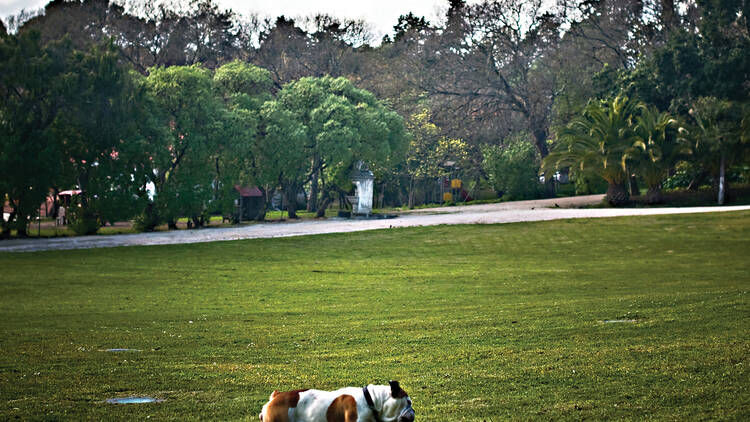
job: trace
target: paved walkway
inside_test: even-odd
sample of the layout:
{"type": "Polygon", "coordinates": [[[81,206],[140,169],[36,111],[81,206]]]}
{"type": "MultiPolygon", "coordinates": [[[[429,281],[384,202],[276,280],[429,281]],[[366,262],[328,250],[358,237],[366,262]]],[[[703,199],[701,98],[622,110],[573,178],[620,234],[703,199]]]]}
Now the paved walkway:
{"type": "Polygon", "coordinates": [[[330,233],[350,232],[401,227],[426,226],[449,224],[485,224],[551,220],[560,219],[694,213],[750,210],[749,206],[663,208],[589,208],[581,209],[572,207],[601,202],[602,195],[501,203],[414,210],[406,212],[396,218],[375,220],[343,219],[306,220],[293,222],[261,223],[246,226],[119,235],[102,235],[40,239],[17,239],[0,241],[0,252],[17,252],[126,246],[194,243],[259,238],[283,237],[330,233]]]}

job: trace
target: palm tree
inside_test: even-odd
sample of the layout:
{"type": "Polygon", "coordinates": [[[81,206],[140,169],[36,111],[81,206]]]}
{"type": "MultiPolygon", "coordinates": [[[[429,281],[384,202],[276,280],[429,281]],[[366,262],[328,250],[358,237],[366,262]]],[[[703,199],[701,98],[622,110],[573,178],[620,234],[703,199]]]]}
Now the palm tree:
{"type": "Polygon", "coordinates": [[[646,202],[650,204],[660,203],[663,199],[662,190],[662,183],[668,176],[671,169],[682,159],[690,153],[689,145],[683,135],[686,133],[685,129],[679,126],[678,121],[665,112],[660,112],[654,107],[649,107],[645,105],[641,105],[635,128],[636,140],[634,144],[638,152],[636,165],[647,186],[646,202]]]}
{"type": "Polygon", "coordinates": [[[614,100],[608,101],[591,102],[586,106],[582,115],[574,120],[558,133],[558,142],[551,153],[544,159],[543,166],[546,178],[560,168],[571,167],[597,174],[606,180],[608,184],[606,199],[613,206],[623,205],[629,201],[629,194],[626,183],[627,179],[626,160],[634,154],[634,144],[637,138],[634,129],[634,120],[639,111],[640,103],[625,96],[617,96],[614,100]]]}
{"type": "Polygon", "coordinates": [[[707,165],[715,175],[718,171],[718,186],[717,200],[718,204],[723,205],[725,201],[727,188],[726,170],[734,158],[741,155],[745,146],[743,134],[743,123],[747,128],[747,122],[742,122],[743,118],[740,104],[733,102],[712,97],[701,97],[694,104],[690,112],[698,127],[693,131],[694,136],[693,149],[705,152],[704,159],[708,160],[707,165]]]}

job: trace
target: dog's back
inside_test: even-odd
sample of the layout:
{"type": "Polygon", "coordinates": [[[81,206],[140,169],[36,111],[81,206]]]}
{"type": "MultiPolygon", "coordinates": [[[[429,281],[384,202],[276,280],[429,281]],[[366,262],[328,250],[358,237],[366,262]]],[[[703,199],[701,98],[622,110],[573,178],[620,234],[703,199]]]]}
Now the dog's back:
{"type": "Polygon", "coordinates": [[[355,422],[361,417],[365,420],[376,420],[381,419],[405,422],[414,422],[415,416],[408,394],[400,388],[398,381],[392,381],[387,385],[369,385],[365,387],[347,387],[332,391],[326,391],[313,389],[297,390],[286,392],[274,391],[269,398],[269,402],[265,404],[259,416],[262,422],[355,422]]]}

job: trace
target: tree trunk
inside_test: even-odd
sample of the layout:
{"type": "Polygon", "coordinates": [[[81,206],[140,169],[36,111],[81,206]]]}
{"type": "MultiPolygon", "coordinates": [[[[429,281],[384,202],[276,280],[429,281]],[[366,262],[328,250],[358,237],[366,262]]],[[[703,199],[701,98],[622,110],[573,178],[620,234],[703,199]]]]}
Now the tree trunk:
{"type": "Polygon", "coordinates": [[[411,177],[409,182],[408,203],[408,207],[409,209],[413,209],[415,204],[414,203],[414,179],[415,178],[411,177]]]}
{"type": "Polygon", "coordinates": [[[158,223],[158,216],[156,215],[156,211],[153,202],[149,201],[146,206],[144,213],[144,219],[143,230],[149,232],[153,232],[156,227],[158,223]]]}
{"type": "Polygon", "coordinates": [[[28,219],[22,215],[24,213],[16,213],[16,223],[17,237],[24,238],[28,237],[28,219]]]}
{"type": "Polygon", "coordinates": [[[83,209],[87,209],[89,204],[88,201],[88,170],[86,170],[80,175],[78,180],[79,182],[79,187],[81,191],[80,196],[79,194],[81,206],[83,209]]]}
{"type": "Polygon", "coordinates": [[[661,0],[661,23],[664,29],[664,32],[669,32],[676,26],[675,1],[673,0],[661,0]]]}
{"type": "Polygon", "coordinates": [[[310,193],[307,204],[307,212],[316,212],[318,208],[319,180],[319,159],[317,153],[314,158],[313,165],[311,180],[311,186],[310,193]]]}
{"type": "Polygon", "coordinates": [[[624,205],[628,203],[629,199],[629,195],[628,190],[624,182],[619,183],[615,183],[609,182],[606,197],[607,202],[611,205],[616,207],[624,205]]]}
{"type": "Polygon", "coordinates": [[[386,188],[385,183],[382,183],[378,192],[377,206],[378,208],[382,208],[384,207],[384,203],[385,189],[386,188]]]}
{"type": "Polygon", "coordinates": [[[324,199],[321,205],[318,209],[316,215],[316,217],[320,218],[325,217],[325,212],[328,206],[333,202],[334,198],[329,194],[324,199]]]}
{"type": "Polygon", "coordinates": [[[177,225],[176,220],[172,219],[170,219],[167,223],[169,229],[172,230],[176,230],[178,229],[177,225]]]}
{"type": "MultiPolygon", "coordinates": [[[[547,146],[547,130],[539,128],[533,130],[533,134],[536,148],[540,155],[540,158],[543,159],[549,154],[549,150],[547,146]]],[[[555,184],[554,177],[550,177],[548,181],[546,178],[544,183],[545,189],[545,197],[555,197],[555,184]]]]}
{"type": "Polygon", "coordinates": [[[269,208],[268,203],[269,202],[268,195],[268,190],[262,186],[258,186],[258,189],[261,191],[263,200],[262,199],[262,204],[263,204],[261,209],[258,213],[255,218],[256,221],[264,221],[266,212],[269,208]]]}
{"type": "Polygon", "coordinates": [[[663,202],[663,195],[662,190],[660,186],[657,186],[649,188],[646,194],[646,203],[651,205],[654,204],[658,204],[663,202]]]}
{"type": "Polygon", "coordinates": [[[293,187],[288,187],[284,191],[284,195],[286,198],[287,206],[288,218],[293,219],[297,219],[298,217],[296,213],[297,207],[297,202],[296,198],[297,194],[297,190],[296,187],[292,188],[293,187]]]}
{"type": "Polygon", "coordinates": [[[640,195],[640,191],[635,174],[631,174],[629,178],[629,187],[630,195],[633,196],[638,196],[640,195]]]}
{"type": "Polygon", "coordinates": [[[52,218],[57,219],[59,212],[60,203],[59,202],[59,189],[55,187],[54,189],[53,187],[53,207],[52,218]]]}
{"type": "Polygon", "coordinates": [[[726,168],[726,153],[723,149],[721,152],[720,165],[719,181],[718,192],[718,205],[724,205],[725,201],[726,185],[726,180],[725,176],[726,168]]]}

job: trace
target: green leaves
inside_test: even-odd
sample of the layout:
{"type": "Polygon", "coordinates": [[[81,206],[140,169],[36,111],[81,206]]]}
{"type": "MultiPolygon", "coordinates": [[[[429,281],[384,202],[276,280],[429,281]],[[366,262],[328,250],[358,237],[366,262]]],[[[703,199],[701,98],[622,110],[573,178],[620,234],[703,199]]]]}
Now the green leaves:
{"type": "Polygon", "coordinates": [[[453,162],[464,168],[468,166],[469,156],[468,146],[464,141],[457,139],[450,139],[444,135],[441,129],[431,121],[431,111],[425,108],[411,116],[407,123],[410,139],[406,156],[406,169],[407,176],[418,179],[425,178],[435,178],[446,175],[451,171],[445,166],[446,162],[453,162]]]}
{"type": "Polygon", "coordinates": [[[53,186],[61,168],[60,152],[61,144],[54,135],[52,125],[59,113],[62,103],[61,89],[66,70],[66,60],[71,52],[68,44],[64,42],[41,46],[38,33],[31,32],[15,36],[0,36],[0,198],[3,202],[7,199],[14,212],[15,221],[2,222],[3,234],[9,234],[12,225],[21,236],[25,235],[28,216],[37,214],[40,204],[53,186]]]}
{"type": "Polygon", "coordinates": [[[581,116],[575,119],[557,134],[559,140],[549,158],[545,158],[543,166],[547,177],[560,167],[575,167],[585,171],[592,171],[599,174],[610,183],[622,183],[626,180],[625,167],[627,153],[631,150],[635,140],[633,124],[639,103],[626,97],[619,96],[611,101],[590,102],[581,116]]]}
{"type": "Polygon", "coordinates": [[[639,173],[644,179],[649,189],[660,189],[670,170],[681,160],[687,157],[690,152],[689,144],[683,135],[685,131],[673,117],[668,112],[660,112],[654,107],[643,105],[639,106],[640,114],[636,119],[636,125],[634,129],[636,134],[636,141],[634,145],[638,149],[632,153],[632,157],[636,160],[639,173]]]}
{"type": "Polygon", "coordinates": [[[565,167],[572,167],[583,172],[592,172],[599,175],[609,183],[610,187],[623,185],[627,179],[627,161],[633,154],[637,136],[634,129],[635,119],[639,111],[640,103],[627,97],[619,96],[610,101],[590,102],[581,116],[575,119],[558,133],[558,142],[551,153],[543,161],[545,176],[549,178],[558,169],[565,167]]]}
{"type": "Polygon", "coordinates": [[[363,160],[374,166],[392,166],[405,141],[403,121],[368,92],[356,88],[345,78],[304,78],[285,87],[275,99],[272,95],[273,83],[269,71],[235,60],[212,71],[199,65],[151,68],[145,78],[122,67],[120,54],[112,41],[82,51],[74,50],[68,40],[41,47],[38,34],[29,31],[21,35],[0,37],[0,130],[0,199],[9,199],[18,216],[20,229],[26,228],[26,217],[34,212],[51,188],[81,188],[81,206],[99,222],[127,219],[145,209],[148,230],[161,221],[172,221],[179,216],[187,216],[198,222],[206,213],[219,212],[226,215],[233,212],[234,186],[255,184],[267,188],[288,187],[292,194],[311,179],[341,182],[355,160],[363,160]],[[154,185],[155,197],[150,201],[145,185],[154,185]]]}
{"type": "Polygon", "coordinates": [[[538,177],[540,159],[537,152],[532,143],[522,139],[517,139],[501,146],[485,145],[482,149],[483,160],[482,165],[488,176],[489,181],[495,190],[503,192],[503,198],[509,198],[515,200],[534,198],[540,193],[541,189],[538,177]]]}
{"type": "MultiPolygon", "coordinates": [[[[348,172],[355,161],[362,160],[373,166],[391,166],[406,142],[402,119],[394,112],[389,110],[370,93],[357,88],[347,79],[327,77],[320,78],[304,78],[286,85],[272,104],[267,103],[264,107],[265,136],[260,142],[264,144],[283,142],[289,159],[284,160],[283,185],[300,184],[317,177],[329,182],[339,180],[339,189],[350,190],[349,181],[339,176],[348,172]],[[280,133],[288,134],[281,139],[280,133]]],[[[265,150],[274,150],[270,145],[266,145],[265,150]]]]}

